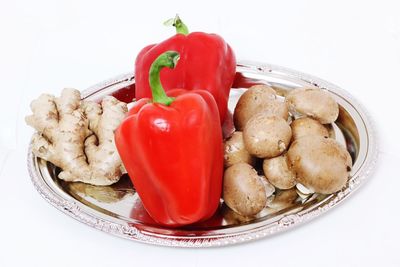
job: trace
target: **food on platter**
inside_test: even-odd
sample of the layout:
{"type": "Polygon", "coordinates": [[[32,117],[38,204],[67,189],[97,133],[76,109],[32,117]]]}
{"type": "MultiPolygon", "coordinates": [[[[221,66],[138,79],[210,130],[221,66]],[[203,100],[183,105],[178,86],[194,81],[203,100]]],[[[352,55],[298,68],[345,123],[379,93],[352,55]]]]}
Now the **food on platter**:
{"type": "Polygon", "coordinates": [[[269,86],[265,85],[254,85],[247,90],[241,97],[238,102],[235,108],[234,115],[234,121],[236,130],[241,131],[250,119],[255,115],[259,113],[265,113],[268,115],[274,115],[278,117],[281,117],[285,120],[287,120],[289,115],[288,110],[287,103],[278,99],[275,90],[269,86]]]}
{"type": "Polygon", "coordinates": [[[348,179],[352,164],[352,160],[348,151],[334,139],[315,136],[308,136],[295,140],[292,144],[287,154],[290,165],[296,174],[296,180],[314,192],[325,194],[334,193],[344,187],[348,179]]]}
{"type": "Polygon", "coordinates": [[[166,25],[173,25],[176,29],[176,34],[173,36],[157,44],[152,44],[145,47],[140,51],[136,58],[135,67],[135,82],[136,86],[135,95],[136,99],[147,98],[152,97],[149,79],[149,72],[151,65],[160,54],[168,50],[172,50],[178,52],[180,56],[179,64],[173,70],[169,69],[165,69],[161,72],[160,79],[167,94],[170,89],[183,88],[189,90],[204,90],[210,92],[214,98],[217,104],[221,123],[223,122],[227,114],[228,109],[227,105],[230,91],[236,72],[236,60],[234,52],[230,46],[226,43],[222,37],[216,34],[210,34],[202,32],[195,32],[189,33],[188,28],[177,15],[175,18],[168,21],[166,25]]]}
{"type": "Polygon", "coordinates": [[[285,120],[280,117],[274,116],[270,116],[264,113],[259,113],[250,119],[245,126],[243,133],[244,144],[249,153],[259,158],[270,158],[278,156],[284,152],[289,145],[292,135],[290,126],[285,120]]]}
{"type": "MultiPolygon", "coordinates": [[[[126,170],[144,207],[154,222],[166,227],[180,227],[201,223],[215,216],[216,212],[221,210],[233,220],[246,221],[272,210],[292,205],[298,198],[306,198],[315,194],[330,194],[340,191],[347,183],[352,166],[352,160],[345,146],[331,138],[329,130],[339,115],[339,106],[330,92],[316,87],[294,88],[283,94],[276,92],[274,86],[267,84],[249,84],[233,109],[233,115],[228,109],[228,100],[235,77],[236,58],[232,49],[219,35],[197,32],[190,33],[179,17],[170,21],[176,28],[177,34],[157,44],[147,46],[137,55],[135,65],[135,99],[130,103],[125,103],[111,96],[107,96],[99,103],[83,100],[78,90],[65,89],[59,98],[45,94],[32,102],[32,114],[26,118],[27,123],[37,131],[32,138],[32,150],[34,154],[60,168],[59,178],[68,182],[83,182],[94,186],[115,184],[126,170]],[[223,128],[230,121],[236,130],[224,139],[223,128]]],[[[100,196],[103,202],[111,201],[115,197],[100,196]]],[[[93,186],[88,194],[98,193],[93,186]]]]}
{"type": "MultiPolygon", "coordinates": [[[[286,191],[290,189],[293,195],[297,188],[304,189],[296,197],[305,195],[309,197],[312,193],[329,194],[334,193],[342,189],[348,180],[352,165],[352,159],[346,148],[335,140],[329,137],[329,131],[325,124],[334,122],[338,116],[338,105],[332,96],[327,92],[318,88],[297,88],[289,92],[284,100],[289,105],[290,117],[285,119],[276,115],[275,108],[267,104],[271,101],[277,101],[275,91],[270,87],[263,85],[253,86],[241,96],[235,109],[236,124],[243,128],[243,146],[240,150],[240,155],[251,155],[262,160],[262,166],[255,161],[247,161],[251,168],[256,168],[255,172],[259,175],[265,176],[269,183],[277,189],[275,195],[286,196],[286,191]],[[243,120],[242,112],[251,110],[250,115],[243,120]],[[262,108],[247,107],[247,105],[254,105],[262,108]]],[[[243,196],[239,194],[235,200],[230,192],[242,192],[247,180],[232,182],[232,166],[226,165],[223,197],[227,206],[241,215],[246,216],[250,215],[248,210],[257,210],[254,206],[262,210],[258,205],[265,202],[254,195],[252,201],[243,201],[243,196]],[[228,170],[230,175],[228,177],[229,187],[225,186],[228,170]],[[240,201],[241,204],[239,208],[235,201],[240,201]]],[[[235,173],[238,177],[242,177],[244,172],[249,170],[249,166],[236,164],[235,173]]],[[[225,149],[225,158],[230,158],[232,152],[225,149]]],[[[232,141],[229,139],[225,141],[225,147],[232,141]]],[[[231,136],[236,136],[242,132],[237,131],[231,136]]],[[[277,205],[273,202],[264,206],[277,205]]],[[[255,174],[252,180],[255,185],[255,174]]],[[[257,188],[257,192],[263,191],[257,188]]]]}
{"type": "Polygon", "coordinates": [[[290,167],[288,163],[286,154],[280,156],[272,158],[268,158],[264,159],[263,164],[263,170],[266,177],[268,177],[268,181],[278,189],[289,189],[294,187],[297,183],[296,178],[296,174],[290,167]]]}
{"type": "Polygon", "coordinates": [[[302,115],[317,119],[320,123],[325,124],[333,123],[337,118],[339,114],[339,108],[337,103],[329,93],[325,91],[318,88],[299,88],[294,90],[293,90],[286,96],[286,100],[288,104],[290,112],[295,116],[302,115]]]}
{"type": "Polygon", "coordinates": [[[166,67],[173,69],[178,63],[179,53],[175,51],[166,51],[157,58],[151,66],[149,74],[150,85],[153,97],[149,99],[143,98],[136,103],[116,131],[115,136],[116,145],[130,177],[146,209],[155,221],[166,226],[178,226],[190,224],[210,218],[216,211],[220,203],[223,169],[222,133],[216,101],[208,91],[202,90],[189,90],[169,91],[170,96],[167,96],[160,81],[160,72],[166,67]]]}
{"type": "Polygon", "coordinates": [[[292,132],[292,138],[293,140],[298,139],[305,136],[318,136],[325,137],[325,138],[329,137],[329,132],[327,128],[322,124],[316,120],[313,119],[309,117],[300,117],[292,122],[290,126],[291,126],[292,132]]]}
{"type": "Polygon", "coordinates": [[[63,170],[57,175],[61,180],[77,182],[82,182],[94,185],[109,185],[117,182],[122,174],[124,169],[114,144],[114,131],[124,118],[127,111],[126,104],[111,96],[106,96],[100,104],[89,101],[81,101],[80,91],[73,89],[64,89],[59,97],[47,94],[43,94],[31,103],[32,115],[26,117],[26,122],[37,131],[34,135],[32,141],[32,151],[37,156],[52,163],[63,170]]]}
{"type": "Polygon", "coordinates": [[[237,163],[244,162],[254,166],[256,158],[250,154],[245,147],[243,139],[243,133],[240,131],[235,131],[224,143],[224,164],[226,168],[231,166],[237,163]]]}
{"type": "Polygon", "coordinates": [[[225,202],[231,209],[244,216],[250,216],[258,213],[266,206],[267,200],[266,190],[262,180],[266,177],[260,177],[255,169],[247,163],[238,163],[231,166],[226,169],[224,175],[223,194],[223,198],[225,202]]]}

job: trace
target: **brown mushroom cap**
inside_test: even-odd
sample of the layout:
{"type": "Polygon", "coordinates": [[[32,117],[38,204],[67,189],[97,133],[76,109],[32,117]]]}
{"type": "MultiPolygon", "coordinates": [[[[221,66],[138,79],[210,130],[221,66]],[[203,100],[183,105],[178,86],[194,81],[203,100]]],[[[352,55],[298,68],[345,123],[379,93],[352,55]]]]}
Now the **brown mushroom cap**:
{"type": "Polygon", "coordinates": [[[252,216],[260,212],[266,205],[267,198],[264,184],[253,167],[246,163],[238,163],[231,166],[224,172],[223,191],[223,198],[227,206],[236,212],[244,216],[252,216]]]}
{"type": "Polygon", "coordinates": [[[293,121],[290,126],[291,126],[292,132],[292,140],[294,140],[304,136],[314,136],[329,137],[329,132],[327,128],[319,122],[318,121],[308,117],[302,117],[293,121]]]}
{"type": "Polygon", "coordinates": [[[225,167],[228,167],[240,162],[249,163],[247,164],[254,165],[255,158],[249,154],[244,145],[242,132],[238,131],[237,131],[233,133],[233,134],[229,139],[225,141],[224,146],[224,163],[225,167]]]}
{"type": "Polygon", "coordinates": [[[280,190],[276,192],[274,200],[270,203],[268,204],[268,208],[269,207],[276,210],[281,210],[289,207],[293,205],[299,197],[295,188],[291,188],[293,189],[284,190],[280,190]]]}
{"type": "Polygon", "coordinates": [[[297,139],[292,143],[290,148],[287,153],[288,161],[292,169],[296,174],[296,180],[311,190],[318,193],[329,194],[338,191],[344,187],[348,179],[352,164],[350,155],[347,150],[336,141],[330,138],[325,138],[317,136],[308,136],[297,139]]]}
{"type": "Polygon", "coordinates": [[[253,155],[260,158],[270,158],[275,157],[283,153],[289,145],[291,138],[291,129],[286,120],[276,116],[270,116],[260,113],[249,120],[244,129],[243,134],[243,138],[245,146],[248,152],[253,155]]]}
{"type": "Polygon", "coordinates": [[[288,166],[286,154],[274,158],[268,159],[263,160],[263,170],[266,177],[269,182],[276,187],[280,189],[289,189],[295,186],[297,182],[295,178],[295,174],[288,166]]]}
{"type": "Polygon", "coordinates": [[[281,117],[286,120],[287,120],[289,114],[287,104],[278,100],[274,89],[266,85],[254,85],[247,90],[240,98],[235,108],[234,113],[234,123],[237,130],[242,130],[250,119],[255,115],[261,112],[263,112],[269,115],[273,115],[281,117]]]}
{"type": "Polygon", "coordinates": [[[221,209],[221,213],[224,219],[228,225],[235,225],[242,224],[253,220],[258,216],[244,216],[234,211],[225,204],[227,203],[223,203],[221,209]]]}
{"type": "Polygon", "coordinates": [[[311,117],[317,120],[323,124],[327,124],[332,123],[337,119],[339,112],[339,108],[337,103],[330,94],[326,91],[316,88],[298,88],[300,89],[295,89],[288,93],[286,97],[286,101],[288,104],[290,112],[294,115],[297,113],[311,117]]]}

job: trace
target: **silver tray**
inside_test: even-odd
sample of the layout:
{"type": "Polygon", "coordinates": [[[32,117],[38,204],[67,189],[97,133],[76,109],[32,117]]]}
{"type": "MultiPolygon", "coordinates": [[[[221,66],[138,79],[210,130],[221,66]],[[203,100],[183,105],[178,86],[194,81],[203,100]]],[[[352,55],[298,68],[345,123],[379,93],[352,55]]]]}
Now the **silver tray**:
{"type": "MultiPolygon", "coordinates": [[[[245,218],[237,215],[222,204],[215,216],[206,222],[177,229],[164,228],[154,223],[145,210],[129,179],[125,174],[115,186],[97,187],[80,183],[68,183],[56,178],[59,170],[49,163],[34,156],[30,147],[28,153],[28,168],[33,183],[38,192],[52,205],[66,214],[89,226],[120,237],[157,245],[183,247],[204,247],[230,245],[254,240],[275,234],[299,225],[319,216],[336,206],[357,190],[371,173],[377,158],[377,149],[375,133],[365,109],[346,92],[337,86],[316,77],[278,66],[252,62],[242,62],[237,65],[237,72],[230,98],[229,107],[231,112],[242,92],[253,84],[263,83],[271,85],[282,96],[295,87],[311,85],[329,90],[340,105],[340,114],[338,120],[331,128],[332,135],[346,146],[352,156],[354,164],[351,172],[351,176],[345,188],[335,194],[327,195],[312,194],[307,196],[296,196],[293,191],[284,191],[277,193],[274,200],[255,218],[245,218]]],[[[133,75],[129,73],[98,84],[82,92],[83,98],[99,101],[106,95],[113,95],[123,101],[129,102],[133,99],[135,82],[133,75]]]]}

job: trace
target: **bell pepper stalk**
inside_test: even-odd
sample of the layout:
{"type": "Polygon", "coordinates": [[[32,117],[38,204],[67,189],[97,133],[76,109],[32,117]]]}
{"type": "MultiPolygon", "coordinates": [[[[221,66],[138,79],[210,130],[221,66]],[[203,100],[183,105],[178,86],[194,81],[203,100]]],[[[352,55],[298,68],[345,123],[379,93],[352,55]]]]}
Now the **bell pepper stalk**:
{"type": "Polygon", "coordinates": [[[234,52],[229,45],[225,42],[223,38],[216,34],[209,34],[202,32],[194,32],[190,33],[187,27],[177,15],[174,19],[169,20],[164,24],[173,25],[176,29],[176,34],[160,43],[147,46],[141,50],[137,56],[135,63],[135,79],[136,87],[135,95],[136,99],[147,98],[151,97],[152,93],[148,77],[151,65],[158,56],[164,52],[170,50],[177,51],[180,55],[180,64],[174,69],[166,68],[161,71],[160,77],[163,87],[166,92],[176,88],[185,88],[189,90],[205,90],[211,93],[215,99],[218,107],[221,125],[224,121],[228,111],[227,106],[230,90],[235,77],[236,67],[236,61],[234,52]]]}
{"type": "Polygon", "coordinates": [[[178,15],[176,15],[175,18],[172,18],[164,22],[164,25],[167,26],[172,26],[176,28],[176,33],[185,34],[183,35],[188,35],[189,33],[188,27],[185,25],[178,15]]]}
{"type": "Polygon", "coordinates": [[[168,91],[167,95],[160,80],[160,73],[166,68],[172,69],[176,67],[179,57],[179,53],[175,51],[167,51],[158,56],[151,66],[148,79],[151,87],[152,99],[144,98],[137,101],[115,132],[115,143],[124,165],[143,204],[149,215],[159,224],[170,227],[177,227],[190,224],[208,219],[213,215],[219,206],[222,187],[223,165],[223,144],[217,104],[211,94],[204,90],[193,90],[177,89],[168,91]]]}

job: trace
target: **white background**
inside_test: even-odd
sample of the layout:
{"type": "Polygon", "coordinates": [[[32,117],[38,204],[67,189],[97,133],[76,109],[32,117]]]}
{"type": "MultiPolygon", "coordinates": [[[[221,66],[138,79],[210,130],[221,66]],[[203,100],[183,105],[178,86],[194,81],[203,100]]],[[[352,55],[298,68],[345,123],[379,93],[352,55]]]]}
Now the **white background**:
{"type": "Polygon", "coordinates": [[[0,266],[194,266],[233,266],[258,264],[264,266],[400,266],[399,240],[400,236],[400,177],[398,169],[400,162],[398,137],[400,128],[397,113],[399,106],[400,50],[400,7],[397,0],[389,1],[206,1],[110,1],[9,1],[1,0],[0,9],[0,203],[0,266]],[[178,12],[192,31],[197,30],[220,33],[235,50],[238,59],[256,60],[285,66],[318,76],[341,86],[367,107],[374,120],[380,136],[380,157],[376,172],[362,188],[342,205],[318,219],[291,231],[252,243],[216,249],[182,249],[151,246],[120,239],[90,228],[59,212],[42,199],[31,184],[26,166],[26,153],[32,130],[25,125],[23,119],[29,112],[29,102],[43,92],[58,94],[63,87],[85,88],[99,81],[133,70],[135,55],[147,44],[160,41],[172,35],[174,29],[163,27],[162,22],[174,15],[178,12]]]}

